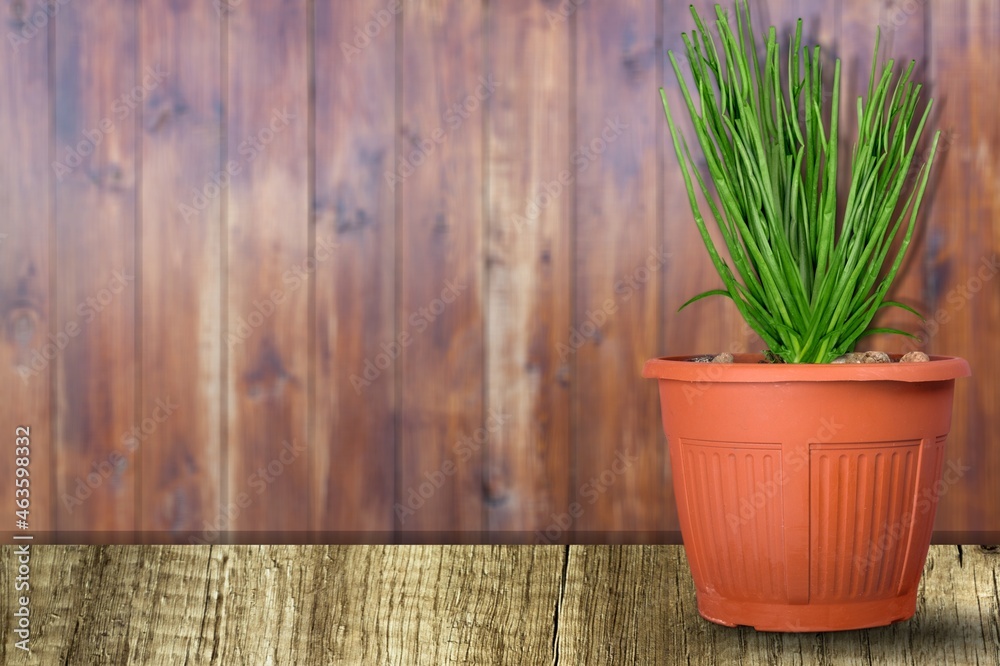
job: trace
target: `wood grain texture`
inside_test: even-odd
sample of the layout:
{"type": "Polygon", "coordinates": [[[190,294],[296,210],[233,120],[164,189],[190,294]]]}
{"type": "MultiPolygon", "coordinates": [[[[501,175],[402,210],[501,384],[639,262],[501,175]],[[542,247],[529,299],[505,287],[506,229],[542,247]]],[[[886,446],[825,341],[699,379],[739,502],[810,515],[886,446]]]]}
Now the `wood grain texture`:
{"type": "Polygon", "coordinates": [[[570,517],[576,535],[591,534],[602,541],[634,537],[636,532],[662,530],[670,500],[665,481],[666,449],[662,446],[656,388],[638,376],[645,360],[660,353],[660,286],[665,251],[659,228],[658,165],[661,114],[656,93],[659,83],[659,10],[656,2],[638,0],[614,5],[582,5],[576,12],[576,129],[574,161],[577,182],[575,212],[575,298],[574,325],[565,340],[575,365],[573,462],[576,470],[570,506],[559,510],[570,517]],[[600,96],[593,93],[593,81],[602,81],[600,96]]]}
{"type": "Polygon", "coordinates": [[[221,198],[232,177],[222,164],[221,71],[221,15],[209,4],[150,4],[140,9],[140,72],[163,72],[167,78],[146,100],[142,108],[141,175],[141,380],[136,428],[115,444],[130,466],[141,460],[140,529],[161,539],[202,529],[204,521],[215,517],[222,477],[220,444],[222,403],[221,198]]]}
{"type": "MultiPolygon", "coordinates": [[[[484,522],[483,457],[490,438],[483,407],[484,332],[482,295],[483,219],[483,102],[496,90],[484,71],[483,5],[455,0],[437,0],[403,4],[403,39],[401,59],[400,135],[397,150],[398,237],[400,282],[398,313],[399,335],[407,334],[410,341],[398,360],[401,419],[397,500],[406,510],[397,512],[397,525],[406,539],[447,532],[452,538],[479,541],[484,522]]],[[[502,86],[504,77],[497,73],[492,80],[502,86]]]]}
{"type": "MultiPolygon", "coordinates": [[[[29,524],[34,531],[53,531],[56,495],[53,477],[51,380],[53,367],[44,356],[57,350],[51,339],[51,298],[52,198],[49,160],[52,143],[49,123],[52,101],[49,85],[49,31],[36,29],[29,20],[42,9],[42,3],[5,3],[0,8],[7,18],[8,43],[0,52],[0,116],[0,146],[17,159],[0,159],[0,326],[0,434],[13,448],[17,426],[30,427],[29,524]]],[[[7,448],[11,452],[0,457],[0,506],[15,507],[15,449],[7,448]]]]}
{"type": "Polygon", "coordinates": [[[487,364],[485,376],[488,411],[510,421],[490,438],[485,482],[491,539],[525,542],[525,534],[547,528],[554,512],[567,505],[569,491],[570,361],[560,359],[558,347],[570,326],[571,289],[570,214],[574,190],[570,162],[571,22],[554,18],[550,6],[536,0],[525,0],[490,8],[486,72],[504,82],[487,102],[487,172],[483,186],[488,198],[486,277],[487,364]]]}
{"type": "MultiPolygon", "coordinates": [[[[32,425],[33,525],[54,540],[130,541],[138,528],[160,541],[219,538],[294,541],[658,542],[679,539],[655,385],[638,377],[644,359],[657,355],[762,349],[726,299],[708,299],[676,312],[690,295],[720,285],[694,226],[657,94],[660,84],[681,113],[678,85],[665,57],[693,22],[685,3],[635,0],[622,4],[536,1],[152,2],[0,2],[7,32],[0,60],[0,146],[10,158],[0,167],[0,342],[0,437],[13,438],[13,423],[32,425]]],[[[922,324],[901,311],[886,312],[882,323],[918,332],[923,343],[876,337],[862,346],[966,356],[975,376],[959,381],[947,460],[961,477],[942,491],[935,540],[954,543],[1000,529],[995,499],[1000,488],[998,361],[1000,357],[1000,189],[996,168],[1000,139],[992,65],[1000,55],[1000,12],[987,0],[952,2],[759,0],[752,5],[758,32],[774,22],[783,36],[803,17],[806,39],[843,60],[844,155],[854,129],[852,103],[867,75],[875,22],[882,25],[885,54],[918,58],[943,136],[924,218],[895,295],[929,316],[922,324]]],[[[11,460],[0,458],[0,503],[12,504],[11,460]]],[[[695,4],[711,18],[714,1],[695,4]]]]}
{"type": "Polygon", "coordinates": [[[51,174],[55,195],[55,330],[69,335],[66,345],[54,361],[56,396],[53,449],[56,453],[58,507],[56,525],[59,530],[96,530],[131,532],[136,528],[136,467],[115,455],[123,436],[136,425],[136,214],[138,109],[145,91],[134,67],[137,59],[136,12],[133,2],[102,0],[93,3],[64,5],[54,17],[54,85],[55,147],[51,174]]]}
{"type": "Polygon", "coordinates": [[[225,12],[228,37],[226,59],[228,88],[226,98],[227,162],[236,162],[239,170],[227,192],[225,215],[227,220],[226,286],[228,295],[227,352],[227,435],[228,483],[225,508],[217,513],[224,528],[262,532],[308,530],[315,499],[310,482],[308,415],[310,282],[314,279],[318,261],[309,243],[309,68],[306,1],[261,3],[242,3],[225,12]]]}
{"type": "MultiPolygon", "coordinates": [[[[783,634],[717,626],[698,617],[694,587],[681,547],[597,546],[543,547],[516,546],[462,547],[117,546],[113,547],[36,547],[31,554],[32,651],[38,663],[81,664],[163,663],[216,664],[316,663],[333,664],[743,664],[842,664],[920,666],[925,664],[997,666],[1000,662],[999,549],[975,546],[930,548],[914,619],[883,628],[829,633],[783,634]]],[[[10,622],[0,623],[0,658],[6,663],[26,662],[14,646],[10,622]]],[[[12,590],[11,566],[0,567],[0,588],[12,590]]],[[[0,555],[8,564],[14,560],[13,547],[3,546],[0,555]]],[[[2,609],[6,618],[9,595],[4,594],[2,609]]]]}
{"type": "Polygon", "coordinates": [[[396,462],[396,374],[390,371],[375,377],[370,368],[390,357],[396,343],[395,309],[395,194],[383,174],[395,168],[396,31],[399,15],[377,0],[361,2],[316,4],[315,35],[316,98],[315,109],[315,238],[334,244],[335,258],[320,265],[316,272],[314,366],[316,370],[315,402],[311,409],[316,462],[314,484],[318,492],[317,530],[392,533],[396,462]],[[373,37],[359,31],[376,32],[373,37]]]}
{"type": "Polygon", "coordinates": [[[1000,664],[995,575],[1000,564],[996,549],[987,551],[979,547],[932,547],[919,592],[917,615],[908,622],[871,630],[800,634],[766,633],[747,628],[731,629],[707,622],[698,616],[694,588],[681,547],[571,548],[559,642],[561,663],[736,664],[1000,664]]]}
{"type": "Polygon", "coordinates": [[[995,87],[982,85],[985,76],[990,76],[1000,48],[1000,8],[995,3],[977,0],[950,7],[930,3],[918,11],[930,12],[930,76],[940,108],[939,126],[954,136],[937,167],[941,177],[928,215],[926,281],[927,311],[937,326],[927,345],[930,353],[965,356],[973,369],[972,379],[957,383],[948,457],[971,467],[960,482],[942,498],[936,525],[939,529],[975,529],[998,520],[995,498],[1000,487],[1000,451],[984,444],[997,438],[1000,396],[995,372],[1000,345],[1000,278],[1000,174],[997,155],[1000,133],[996,118],[1000,95],[995,87]]]}
{"type": "MultiPolygon", "coordinates": [[[[690,575],[684,570],[686,564],[678,547],[571,547],[568,552],[565,587],[560,606],[557,646],[560,663],[654,663],[665,656],[680,657],[675,643],[685,635],[676,635],[674,629],[682,618],[673,616],[683,609],[676,606],[681,597],[670,586],[690,575]]],[[[665,663],[684,663],[684,658],[676,659],[665,663]]],[[[699,621],[696,616],[688,620],[693,624],[699,621]]],[[[697,610],[689,608],[687,615],[697,610]]]]}

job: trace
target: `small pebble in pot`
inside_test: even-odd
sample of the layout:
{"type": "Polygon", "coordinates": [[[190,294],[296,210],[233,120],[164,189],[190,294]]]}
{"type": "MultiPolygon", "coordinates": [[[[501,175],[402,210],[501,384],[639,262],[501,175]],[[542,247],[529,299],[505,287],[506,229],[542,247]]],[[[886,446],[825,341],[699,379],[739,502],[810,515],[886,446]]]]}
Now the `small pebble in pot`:
{"type": "Polygon", "coordinates": [[[834,359],[831,363],[837,364],[884,363],[890,363],[891,359],[885,352],[875,351],[870,351],[866,352],[850,352],[834,359]]]}
{"type": "Polygon", "coordinates": [[[732,353],[726,352],[722,352],[714,357],[711,362],[714,363],[726,363],[730,364],[734,362],[734,357],[732,353]]]}
{"type": "Polygon", "coordinates": [[[690,358],[688,362],[703,363],[708,363],[713,361],[715,355],[701,355],[703,356],[698,356],[690,358]]]}
{"type": "Polygon", "coordinates": [[[928,355],[921,351],[910,351],[904,355],[900,358],[900,362],[927,362],[930,360],[928,355]]]}

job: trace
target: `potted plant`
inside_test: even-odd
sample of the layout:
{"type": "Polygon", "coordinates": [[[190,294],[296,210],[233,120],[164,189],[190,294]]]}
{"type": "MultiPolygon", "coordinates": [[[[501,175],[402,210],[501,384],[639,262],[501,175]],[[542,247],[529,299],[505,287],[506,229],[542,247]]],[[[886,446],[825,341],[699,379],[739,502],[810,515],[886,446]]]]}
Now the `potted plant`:
{"type": "Polygon", "coordinates": [[[803,49],[800,19],[782,65],[774,26],[759,53],[746,2],[735,7],[735,25],[718,5],[715,36],[692,8],[696,28],[683,39],[694,87],[689,90],[673,53],[669,53],[707,170],[705,178],[676,126],[662,88],[660,94],[696,224],[723,285],[685,303],[712,295],[727,296],[768,347],[765,353],[650,359],[642,376],[657,379],[682,534],[702,616],[717,623],[775,631],[826,631],[885,625],[914,615],[918,584],[930,542],[956,378],[969,375],[969,365],[960,358],[853,352],[859,339],[870,332],[900,332],[871,326],[882,307],[912,308],[885,298],[910,243],[937,144],[934,134],[927,161],[910,177],[931,102],[919,113],[921,86],[912,81],[913,63],[898,73],[891,60],[877,67],[878,36],[866,95],[857,102],[858,132],[851,157],[846,200],[838,216],[839,60],[834,64],[832,97],[823,97],[820,48],[803,49]],[[716,224],[728,258],[715,245],[701,211],[698,192],[716,224]]]}

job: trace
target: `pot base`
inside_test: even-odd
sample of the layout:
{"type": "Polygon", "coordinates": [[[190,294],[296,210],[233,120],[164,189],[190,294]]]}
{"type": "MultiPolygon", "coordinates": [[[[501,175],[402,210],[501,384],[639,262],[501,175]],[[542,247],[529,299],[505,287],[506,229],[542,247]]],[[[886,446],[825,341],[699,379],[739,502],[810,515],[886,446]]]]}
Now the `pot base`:
{"type": "Polygon", "coordinates": [[[852,630],[884,626],[909,619],[915,614],[917,591],[897,597],[848,603],[841,602],[828,604],[794,604],[740,601],[698,595],[698,613],[708,621],[730,627],[749,626],[759,631],[776,632],[818,632],[852,630]]]}

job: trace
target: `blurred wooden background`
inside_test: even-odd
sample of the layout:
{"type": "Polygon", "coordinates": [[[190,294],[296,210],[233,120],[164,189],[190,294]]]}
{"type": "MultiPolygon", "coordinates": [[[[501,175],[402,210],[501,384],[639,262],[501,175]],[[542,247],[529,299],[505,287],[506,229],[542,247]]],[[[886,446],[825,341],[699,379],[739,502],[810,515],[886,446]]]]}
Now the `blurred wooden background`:
{"type": "MultiPolygon", "coordinates": [[[[245,532],[256,540],[671,541],[677,526],[655,385],[638,377],[643,360],[656,355],[760,349],[729,303],[715,298],[676,314],[689,295],[719,285],[692,223],[657,95],[660,84],[679,100],[665,54],[692,24],[685,1],[259,1],[3,0],[5,44],[0,49],[0,370],[0,431],[10,446],[0,460],[0,506],[13,505],[14,427],[31,426],[31,530],[48,540],[225,540],[245,532]]],[[[1000,531],[1000,415],[996,377],[1000,369],[1000,175],[1000,94],[993,82],[1000,51],[1000,6],[988,0],[952,2],[842,0],[828,3],[760,0],[753,7],[758,29],[774,23],[785,36],[802,15],[807,37],[843,61],[844,122],[852,132],[853,101],[867,76],[876,23],[892,56],[918,59],[935,102],[942,141],[934,194],[896,295],[929,316],[887,320],[922,335],[921,349],[968,358],[975,377],[959,382],[948,458],[961,479],[943,487],[936,539],[970,542],[969,533],[1000,531]]],[[[894,338],[871,345],[896,352],[911,344],[894,338]]]]}

